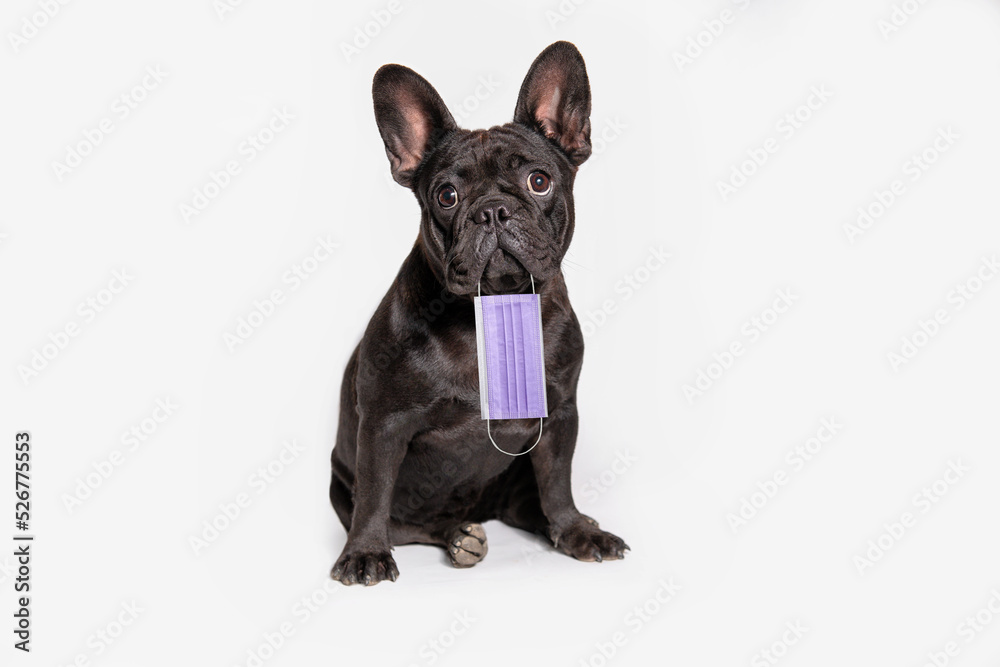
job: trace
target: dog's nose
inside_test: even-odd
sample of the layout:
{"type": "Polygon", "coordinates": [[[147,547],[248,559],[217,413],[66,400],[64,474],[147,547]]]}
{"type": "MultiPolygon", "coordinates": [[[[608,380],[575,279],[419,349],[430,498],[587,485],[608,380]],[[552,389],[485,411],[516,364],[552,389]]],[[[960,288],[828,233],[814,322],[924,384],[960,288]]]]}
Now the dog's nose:
{"type": "Polygon", "coordinates": [[[482,205],[476,212],[474,216],[474,220],[477,224],[494,223],[503,223],[511,217],[508,209],[504,204],[495,202],[482,205]]]}

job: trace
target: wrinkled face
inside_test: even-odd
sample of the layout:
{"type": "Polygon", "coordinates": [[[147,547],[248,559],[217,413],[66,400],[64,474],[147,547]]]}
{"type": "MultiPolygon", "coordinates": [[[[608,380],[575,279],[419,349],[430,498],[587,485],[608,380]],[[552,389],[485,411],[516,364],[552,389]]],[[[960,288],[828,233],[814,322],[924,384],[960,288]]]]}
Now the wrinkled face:
{"type": "Polygon", "coordinates": [[[538,289],[557,272],[573,233],[572,183],[577,169],[591,154],[590,91],[585,65],[579,51],[569,42],[556,42],[544,50],[529,68],[516,103],[513,122],[486,130],[460,130],[436,89],[414,71],[399,65],[383,65],[373,79],[373,97],[376,119],[395,181],[413,190],[422,208],[420,243],[431,268],[449,292],[464,295],[526,292],[533,278],[538,289]]]}
{"type": "Polygon", "coordinates": [[[413,188],[421,204],[423,245],[434,267],[447,288],[455,294],[491,294],[523,292],[530,287],[530,274],[538,284],[557,273],[572,236],[573,224],[572,182],[575,170],[564,154],[538,133],[514,123],[488,130],[456,131],[441,141],[417,175],[413,188]]]}

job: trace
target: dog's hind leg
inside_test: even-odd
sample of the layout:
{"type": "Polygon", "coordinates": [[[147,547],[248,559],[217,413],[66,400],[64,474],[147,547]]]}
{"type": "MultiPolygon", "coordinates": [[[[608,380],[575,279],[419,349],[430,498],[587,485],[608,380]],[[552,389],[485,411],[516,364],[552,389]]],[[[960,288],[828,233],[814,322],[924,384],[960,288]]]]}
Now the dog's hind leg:
{"type": "Polygon", "coordinates": [[[488,551],[488,544],[485,531],[481,523],[464,523],[452,530],[449,540],[445,547],[452,565],[459,568],[471,567],[481,561],[486,555],[488,551]]]}
{"type": "Polygon", "coordinates": [[[488,544],[484,528],[479,522],[463,522],[457,526],[441,529],[428,529],[423,527],[391,520],[389,525],[390,541],[395,546],[418,543],[436,545],[444,548],[453,566],[460,568],[471,567],[483,559],[488,551],[488,544]]]}

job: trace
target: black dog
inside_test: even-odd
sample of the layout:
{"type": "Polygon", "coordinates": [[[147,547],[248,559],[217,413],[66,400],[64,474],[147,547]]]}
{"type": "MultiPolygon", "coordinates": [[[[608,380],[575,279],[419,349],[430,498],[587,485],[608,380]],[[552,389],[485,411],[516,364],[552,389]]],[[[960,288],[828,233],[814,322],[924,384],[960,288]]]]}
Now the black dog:
{"type": "MultiPolygon", "coordinates": [[[[375,75],[373,85],[375,115],[395,181],[413,190],[422,211],[419,237],[347,365],[342,387],[339,428],[332,456],[331,502],[348,532],[347,542],[330,575],[346,584],[395,580],[399,572],[389,550],[397,544],[422,543],[444,546],[455,566],[466,567],[480,561],[488,549],[481,522],[493,519],[546,536],[562,552],[587,562],[622,558],[628,546],[577,510],[571,495],[571,462],[578,430],[576,391],[583,355],[583,336],[570,304],[560,266],[574,231],[573,181],[578,167],[590,156],[590,87],[583,59],[572,43],[557,42],[538,55],[521,86],[512,123],[486,130],[461,130],[434,88],[414,71],[399,65],[384,65],[375,75]],[[473,298],[480,283],[483,294],[523,293],[531,290],[531,276],[541,297],[548,413],[540,442],[526,457],[508,457],[491,446],[481,417],[473,298]]],[[[536,442],[539,421],[519,419],[491,422],[494,441],[506,451],[518,454],[536,442]]]]}

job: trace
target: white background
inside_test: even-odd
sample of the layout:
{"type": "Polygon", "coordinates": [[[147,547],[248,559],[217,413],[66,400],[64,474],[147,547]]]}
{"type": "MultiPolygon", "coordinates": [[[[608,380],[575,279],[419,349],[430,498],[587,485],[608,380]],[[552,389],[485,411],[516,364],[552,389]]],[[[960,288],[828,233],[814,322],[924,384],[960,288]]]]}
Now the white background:
{"type": "MultiPolygon", "coordinates": [[[[781,654],[780,665],[924,665],[931,658],[963,667],[1000,665],[1000,617],[986,609],[981,633],[963,624],[1000,591],[997,430],[1000,279],[976,283],[982,260],[1000,251],[996,188],[1000,139],[1000,6],[987,0],[905,3],[914,14],[886,35],[894,4],[886,0],[628,3],[478,2],[401,1],[400,11],[348,60],[343,50],[388,3],[246,2],[220,17],[211,0],[154,4],[107,0],[68,3],[17,48],[10,41],[40,9],[35,0],[11,0],[3,8],[0,244],[3,466],[12,466],[14,432],[30,429],[34,442],[33,653],[13,651],[11,556],[0,557],[5,664],[169,665],[252,665],[266,634],[293,629],[266,665],[593,664],[764,665],[763,649],[781,654]],[[371,74],[386,61],[408,64],[433,82],[465,128],[508,122],[520,83],[535,54],[557,38],[574,41],[588,61],[596,152],[577,179],[577,232],[564,270],[576,311],[590,325],[580,390],[581,432],[573,473],[579,506],[634,549],[622,563],[577,563],[524,534],[490,522],[490,555],[472,570],[453,570],[436,547],[397,547],[400,581],[368,589],[324,584],[346,537],[326,496],[342,367],[417,234],[418,208],[411,194],[392,182],[371,109],[371,74]],[[223,337],[275,288],[287,298],[250,338],[230,352],[223,337]],[[179,212],[228,160],[240,160],[242,172],[189,222],[179,212]],[[188,541],[242,492],[253,502],[197,556],[188,541]],[[259,495],[249,478],[293,438],[304,451],[259,495]],[[106,117],[114,129],[61,181],[52,168],[106,117]],[[282,275],[311,254],[319,236],[340,246],[294,291],[282,275]],[[771,137],[778,148],[725,202],[718,187],[771,137]],[[250,162],[240,144],[267,125],[276,107],[296,117],[250,162]],[[844,425],[800,470],[785,455],[815,435],[825,417],[844,425]],[[157,65],[167,75],[124,120],[112,105],[157,65]],[[121,440],[167,398],[180,407],[132,452],[121,440]],[[795,303],[752,342],[742,327],[771,306],[778,290],[791,290],[795,303]],[[941,308],[948,320],[898,369],[888,359],[941,308]],[[92,321],[77,309],[124,268],[133,278],[92,321]],[[903,192],[860,236],[844,232],[898,178],[903,192]],[[737,531],[729,518],[778,471],[788,477],[737,531]],[[71,511],[65,501],[117,449],[125,460],[71,511]],[[71,322],[80,332],[25,381],[20,370],[71,322]],[[957,137],[915,181],[906,170],[948,127],[957,137]],[[143,611],[108,647],[94,638],[133,600],[143,611]],[[913,498],[945,476],[950,461],[968,469],[932,503],[913,498]],[[701,370],[718,378],[692,402],[682,392],[701,370]],[[745,346],[726,371],[709,365],[735,340],[745,346]],[[672,255],[658,272],[644,269],[652,246],[672,255]],[[914,519],[898,538],[881,534],[907,511],[914,519]],[[790,647],[781,646],[787,622],[808,628],[790,647]],[[868,567],[858,562],[880,538],[885,553],[868,567]],[[804,119],[791,137],[778,123],[797,111],[804,119]],[[705,45],[688,64],[676,61],[694,39],[705,45]],[[670,579],[681,589],[662,605],[655,597],[670,579]],[[803,110],[815,86],[833,97],[803,110]],[[958,308],[957,284],[980,290],[958,308]],[[635,293],[622,288],[624,276],[644,281],[635,293]],[[300,600],[322,600],[307,616],[300,600]]],[[[4,541],[14,532],[12,473],[0,474],[4,541]]]]}

